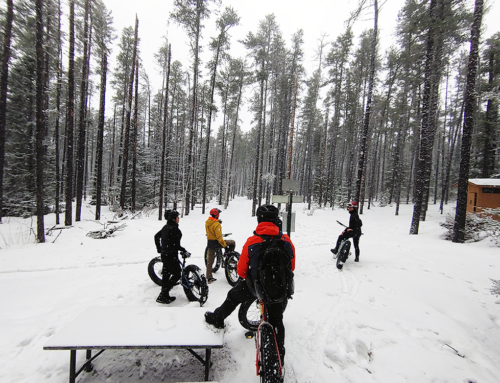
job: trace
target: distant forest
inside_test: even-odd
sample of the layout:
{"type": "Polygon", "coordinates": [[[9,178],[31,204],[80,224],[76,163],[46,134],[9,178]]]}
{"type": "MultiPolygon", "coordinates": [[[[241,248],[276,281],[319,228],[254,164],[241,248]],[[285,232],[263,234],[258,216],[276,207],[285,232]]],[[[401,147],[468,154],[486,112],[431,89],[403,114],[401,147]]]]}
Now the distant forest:
{"type": "Polygon", "coordinates": [[[251,215],[259,204],[271,202],[271,195],[283,194],[282,179],[297,180],[308,209],[341,207],[351,200],[359,201],[361,213],[373,205],[393,204],[397,215],[400,204],[415,204],[410,233],[416,234],[429,204],[442,206],[457,201],[456,241],[463,239],[468,178],[499,178],[499,130],[500,34],[481,36],[484,0],[405,0],[398,17],[395,38],[386,52],[380,52],[378,21],[381,0],[360,0],[342,34],[329,40],[323,38],[317,49],[317,69],[311,74],[304,70],[303,30],[284,37],[274,14],[263,16],[256,31],[248,31],[243,41],[246,57],[231,56],[231,31],[239,27],[241,14],[217,0],[175,0],[168,16],[187,33],[191,57],[177,57],[166,39],[154,58],[163,70],[163,81],[152,94],[150,78],[142,65],[140,20],[119,32],[114,30],[112,17],[103,0],[6,0],[0,14],[1,45],[0,52],[0,217],[37,215],[37,240],[44,243],[43,215],[52,212],[68,226],[81,219],[82,204],[95,206],[95,219],[100,219],[101,206],[108,204],[113,211],[159,208],[158,220],[167,206],[191,215],[196,203],[203,214],[210,200],[226,208],[235,196],[246,196],[253,201],[251,215]],[[351,30],[360,16],[372,18],[374,27],[355,36],[351,30]],[[241,111],[252,111],[251,130],[242,132],[241,111]],[[206,23],[215,23],[215,35],[204,36],[206,23]],[[200,50],[210,53],[210,60],[200,61],[200,50]],[[116,67],[107,66],[112,54],[116,67]]]}

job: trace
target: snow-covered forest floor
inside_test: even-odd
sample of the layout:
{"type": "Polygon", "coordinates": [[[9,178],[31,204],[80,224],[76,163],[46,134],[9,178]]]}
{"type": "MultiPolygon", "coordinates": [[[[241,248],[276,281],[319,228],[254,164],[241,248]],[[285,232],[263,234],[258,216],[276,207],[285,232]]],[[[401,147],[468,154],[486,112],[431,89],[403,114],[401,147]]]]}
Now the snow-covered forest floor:
{"type": "MultiPolygon", "coordinates": [[[[445,219],[431,204],[426,222],[421,223],[419,236],[408,235],[413,205],[402,205],[399,217],[394,215],[394,207],[373,207],[362,215],[364,234],[360,240],[361,261],[355,264],[350,257],[342,271],[337,270],[330,250],[342,228],[334,221],[349,222],[346,210],[315,210],[311,215],[302,204],[294,204],[297,213],[296,230],[291,236],[296,248],[296,292],[285,313],[286,339],[286,382],[313,383],[323,382],[384,383],[415,382],[499,382],[500,371],[500,299],[491,294],[492,279],[500,279],[500,252],[489,240],[468,244],[455,244],[441,239],[444,229],[438,225],[445,219]]],[[[33,244],[34,219],[6,218],[0,226],[0,382],[68,382],[69,351],[43,351],[43,345],[56,333],[90,306],[161,306],[154,301],[161,289],[148,278],[147,264],[156,254],[153,236],[165,223],[157,221],[157,212],[126,221],[127,226],[111,238],[97,240],[85,236],[89,231],[102,229],[102,225],[92,220],[94,207],[86,206],[83,213],[85,219],[70,229],[54,231],[45,244],[33,244]]],[[[203,367],[188,352],[172,350],[108,350],[94,361],[94,372],[80,374],[77,382],[169,382],[203,380],[203,367]]],[[[254,341],[246,339],[236,312],[226,320],[225,348],[214,351],[210,379],[222,382],[256,382],[254,341]]],[[[221,215],[223,232],[231,232],[239,251],[256,226],[256,220],[250,216],[251,201],[237,197],[221,215]]],[[[189,261],[203,268],[203,254],[206,242],[204,224],[207,217],[198,207],[189,216],[181,218],[182,244],[193,254],[189,261]]],[[[218,280],[210,286],[209,298],[203,309],[212,310],[222,303],[230,287],[220,270],[215,276],[218,280]]],[[[172,290],[177,299],[171,306],[200,310],[198,303],[189,303],[180,286],[172,290]]],[[[46,229],[54,225],[55,216],[48,215],[45,222],[46,229]]],[[[102,223],[113,218],[113,213],[104,209],[102,223]]],[[[85,353],[80,351],[77,358],[81,362],[85,353]]],[[[451,213],[455,205],[445,208],[451,213]]]]}

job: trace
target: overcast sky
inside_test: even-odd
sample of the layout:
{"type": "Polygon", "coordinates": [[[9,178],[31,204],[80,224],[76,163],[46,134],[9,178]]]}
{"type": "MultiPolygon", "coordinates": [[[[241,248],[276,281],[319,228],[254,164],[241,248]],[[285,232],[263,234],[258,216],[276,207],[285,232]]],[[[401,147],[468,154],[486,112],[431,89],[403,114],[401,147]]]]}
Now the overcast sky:
{"type": "MultiPolygon", "coordinates": [[[[326,35],[327,40],[331,41],[345,31],[345,22],[354,8],[358,5],[359,0],[309,0],[305,1],[275,0],[222,0],[221,11],[226,6],[232,6],[241,18],[240,25],[231,29],[231,53],[233,57],[244,57],[246,52],[239,40],[243,39],[249,31],[256,32],[259,22],[267,15],[273,13],[281,29],[283,36],[289,47],[291,35],[301,28],[304,32],[305,68],[309,76],[317,66],[314,56],[320,37],[326,35]]],[[[173,0],[103,0],[108,8],[112,11],[116,33],[119,37],[123,28],[134,25],[136,13],[139,20],[139,30],[141,57],[145,68],[151,80],[154,93],[161,87],[161,77],[153,56],[162,44],[162,40],[167,34],[172,46],[172,59],[181,61],[186,69],[190,66],[191,59],[189,55],[185,32],[169,20],[169,15],[173,8],[173,0]]],[[[382,54],[392,43],[398,13],[405,0],[378,0],[382,6],[379,14],[380,44],[382,54]]],[[[500,1],[486,0],[486,4],[492,8],[483,20],[484,30],[482,41],[499,31],[500,9],[500,1]]],[[[373,27],[373,12],[371,8],[364,12],[355,25],[354,31],[356,38],[363,30],[373,27]]],[[[210,37],[215,37],[216,33],[214,26],[217,15],[213,12],[211,19],[205,22],[202,45],[206,47],[210,37]]],[[[113,57],[119,52],[115,43],[113,57]]],[[[474,0],[467,0],[472,8],[474,4],[474,0]]],[[[208,57],[201,58],[206,63],[208,57]]]]}

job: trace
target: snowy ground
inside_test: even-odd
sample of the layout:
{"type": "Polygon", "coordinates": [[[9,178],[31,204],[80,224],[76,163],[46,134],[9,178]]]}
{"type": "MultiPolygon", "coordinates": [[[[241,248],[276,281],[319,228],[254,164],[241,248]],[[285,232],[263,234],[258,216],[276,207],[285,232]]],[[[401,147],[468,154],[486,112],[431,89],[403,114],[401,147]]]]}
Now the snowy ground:
{"type": "MultiPolygon", "coordinates": [[[[336,382],[364,383],[369,382],[481,382],[500,382],[500,299],[490,294],[491,278],[500,280],[500,251],[488,241],[470,244],[456,244],[440,239],[443,231],[438,222],[445,220],[432,205],[417,237],[408,235],[413,206],[402,206],[399,217],[394,215],[394,207],[373,207],[362,214],[364,235],[361,239],[361,263],[354,263],[351,257],[341,271],[337,270],[330,249],[342,229],[335,221],[348,222],[348,213],[343,210],[316,210],[310,215],[301,204],[296,204],[296,232],[291,236],[296,248],[296,292],[285,313],[286,339],[286,381],[303,383],[336,382]]],[[[54,232],[44,244],[34,244],[30,229],[37,224],[30,219],[5,219],[0,228],[0,382],[68,382],[69,351],[43,351],[43,345],[56,333],[90,306],[161,306],[155,302],[160,289],[148,277],[147,264],[156,254],[153,236],[162,226],[155,212],[149,216],[127,221],[127,227],[113,238],[97,240],[86,237],[87,231],[100,229],[102,225],[92,220],[92,206],[84,209],[85,220],[75,223],[73,228],[54,232]]],[[[163,382],[203,380],[203,367],[188,352],[173,350],[108,350],[94,361],[94,372],[80,374],[77,382],[163,382]]],[[[224,348],[213,352],[211,379],[223,382],[256,382],[254,340],[247,340],[235,313],[227,319],[224,348]]],[[[239,197],[221,214],[223,232],[232,232],[238,251],[256,226],[255,218],[250,217],[250,201],[239,197]]],[[[179,222],[183,235],[182,244],[193,254],[189,261],[202,267],[205,243],[204,220],[198,208],[179,222]]],[[[211,311],[223,302],[229,287],[220,270],[204,307],[211,311]]],[[[197,304],[188,302],[181,288],[177,285],[172,293],[178,297],[172,306],[193,309],[197,304]]],[[[104,211],[102,223],[113,218],[113,213],[104,211]]],[[[53,226],[54,216],[46,216],[46,228],[53,226]]],[[[78,352],[79,362],[84,358],[84,352],[78,352]]]]}

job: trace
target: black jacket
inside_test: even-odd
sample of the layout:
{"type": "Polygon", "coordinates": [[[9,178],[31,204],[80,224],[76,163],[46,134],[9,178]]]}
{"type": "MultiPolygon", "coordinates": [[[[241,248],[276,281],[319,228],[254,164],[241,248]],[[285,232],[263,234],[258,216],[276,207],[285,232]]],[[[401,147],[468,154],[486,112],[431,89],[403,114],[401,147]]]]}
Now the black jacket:
{"type": "Polygon", "coordinates": [[[362,222],[358,214],[357,209],[353,209],[349,212],[350,214],[349,224],[348,228],[352,229],[355,233],[356,236],[360,236],[361,232],[362,222]]]}
{"type": "Polygon", "coordinates": [[[178,251],[186,251],[185,248],[180,245],[182,234],[179,228],[177,223],[169,220],[165,226],[154,236],[155,244],[158,252],[164,254],[169,255],[173,255],[177,256],[178,251]]]}

